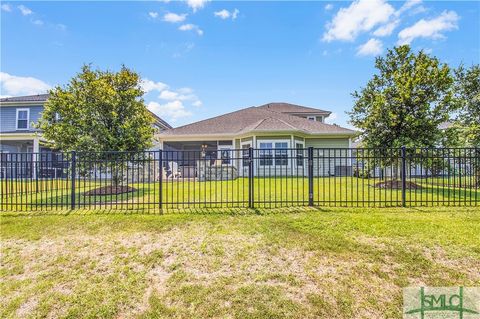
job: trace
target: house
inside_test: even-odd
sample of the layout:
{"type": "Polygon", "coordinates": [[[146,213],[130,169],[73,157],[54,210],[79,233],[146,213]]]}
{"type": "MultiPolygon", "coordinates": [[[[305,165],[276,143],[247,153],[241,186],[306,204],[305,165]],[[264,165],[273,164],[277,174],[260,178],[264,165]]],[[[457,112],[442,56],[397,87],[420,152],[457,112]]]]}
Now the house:
{"type": "MultiPolygon", "coordinates": [[[[417,147],[415,151],[415,155],[408,155],[412,153],[407,151],[405,175],[409,178],[425,178],[431,176],[464,175],[469,175],[473,174],[472,155],[471,151],[464,145],[465,149],[443,147],[441,142],[437,142],[434,148],[417,147]]],[[[380,159],[382,156],[379,149],[369,148],[363,145],[361,137],[352,143],[352,165],[354,172],[357,171],[359,175],[368,176],[375,178],[388,178],[400,176],[401,170],[401,152],[400,148],[386,148],[385,150],[389,153],[389,157],[395,159],[396,165],[368,167],[368,159],[375,158],[380,159]]],[[[443,122],[438,125],[438,129],[444,132],[455,125],[451,122],[443,122]]]]}
{"type": "MultiPolygon", "coordinates": [[[[41,131],[37,129],[34,125],[40,119],[45,103],[50,95],[46,94],[40,94],[38,95],[11,97],[0,99],[0,152],[5,159],[11,158],[12,153],[25,153],[23,154],[15,154],[13,160],[22,162],[23,168],[14,172],[10,172],[10,175],[22,176],[27,177],[33,174],[31,153],[41,153],[40,161],[53,162],[58,155],[53,155],[51,150],[45,145],[46,140],[42,136],[41,131]]],[[[169,124],[154,114],[152,113],[155,119],[154,125],[159,131],[172,128],[169,124]]],[[[4,176],[8,175],[9,170],[4,167],[0,173],[4,176]]]]}
{"type": "MultiPolygon", "coordinates": [[[[315,108],[286,103],[270,103],[265,105],[250,107],[183,126],[163,131],[157,136],[162,148],[170,158],[166,159],[185,167],[182,172],[189,176],[198,175],[199,153],[206,159],[218,160],[225,164],[235,166],[239,171],[239,175],[245,174],[246,164],[244,159],[250,147],[256,149],[255,174],[260,175],[271,175],[280,170],[297,170],[306,168],[305,160],[306,156],[304,149],[310,147],[332,149],[342,149],[344,154],[350,146],[352,137],[356,135],[355,131],[335,125],[326,124],[325,120],[332,112],[315,108]]],[[[324,161],[319,161],[318,157],[324,156],[322,150],[317,150],[317,162],[314,166],[316,175],[333,175],[349,163],[346,155],[344,159],[324,161]]],[[[340,151],[336,156],[340,157],[340,151]]]]}

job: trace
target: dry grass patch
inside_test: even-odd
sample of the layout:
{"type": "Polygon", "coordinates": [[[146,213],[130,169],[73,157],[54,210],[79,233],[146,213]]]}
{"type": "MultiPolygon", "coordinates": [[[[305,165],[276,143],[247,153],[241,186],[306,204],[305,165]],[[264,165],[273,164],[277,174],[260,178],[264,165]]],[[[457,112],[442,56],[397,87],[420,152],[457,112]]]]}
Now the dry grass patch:
{"type": "Polygon", "coordinates": [[[0,269],[1,317],[26,317],[179,318],[367,318],[401,317],[401,287],[420,284],[444,286],[455,285],[479,285],[480,276],[476,270],[480,265],[479,228],[480,212],[467,209],[452,211],[386,209],[352,210],[333,209],[328,211],[278,212],[246,212],[235,215],[173,215],[157,216],[135,215],[35,216],[0,217],[2,253],[0,269]]]}

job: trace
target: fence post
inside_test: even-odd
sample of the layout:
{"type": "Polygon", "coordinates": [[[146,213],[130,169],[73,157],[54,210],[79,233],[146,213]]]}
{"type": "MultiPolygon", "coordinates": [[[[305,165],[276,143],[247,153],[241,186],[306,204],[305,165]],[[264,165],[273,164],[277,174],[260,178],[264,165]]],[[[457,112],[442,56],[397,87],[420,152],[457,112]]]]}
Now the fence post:
{"type": "Polygon", "coordinates": [[[254,175],[253,177],[254,171],[254,152],[252,147],[249,148],[248,169],[248,177],[249,197],[249,202],[248,207],[250,208],[254,208],[254,175]]]}
{"type": "Polygon", "coordinates": [[[72,151],[71,154],[71,209],[74,210],[75,208],[75,188],[76,168],[76,151],[72,151]]]}
{"type": "Polygon", "coordinates": [[[162,212],[163,206],[163,152],[160,148],[159,153],[159,207],[161,212],[162,212]]]}
{"type": "Polygon", "coordinates": [[[406,207],[406,148],[407,147],[403,146],[401,148],[401,172],[402,192],[402,207],[406,207]]]}
{"type": "Polygon", "coordinates": [[[309,196],[308,201],[309,199],[308,205],[313,207],[314,203],[313,190],[314,185],[313,178],[314,173],[313,172],[313,147],[309,147],[308,150],[308,194],[309,196]]]}

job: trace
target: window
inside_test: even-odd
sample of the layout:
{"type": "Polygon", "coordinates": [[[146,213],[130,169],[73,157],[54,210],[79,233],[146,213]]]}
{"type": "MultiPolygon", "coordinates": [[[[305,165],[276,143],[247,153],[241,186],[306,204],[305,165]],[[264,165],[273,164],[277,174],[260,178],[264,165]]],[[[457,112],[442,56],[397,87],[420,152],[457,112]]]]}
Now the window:
{"type": "Polygon", "coordinates": [[[265,141],[259,143],[259,166],[273,166],[271,165],[279,166],[288,166],[288,151],[289,143],[285,141],[278,141],[280,142],[272,141],[265,141]]]}
{"type": "Polygon", "coordinates": [[[273,143],[267,142],[269,143],[264,142],[260,142],[262,143],[259,143],[260,148],[259,153],[259,162],[261,166],[269,166],[273,165],[273,154],[272,156],[273,150],[272,151],[273,145],[273,143]]]}
{"type": "Polygon", "coordinates": [[[252,146],[249,144],[243,144],[242,147],[242,155],[243,161],[242,159],[242,164],[244,167],[248,167],[249,163],[249,148],[252,146]]]}
{"type": "Polygon", "coordinates": [[[317,119],[318,121],[323,123],[324,121],[324,117],[322,116],[318,116],[317,119]]]}
{"type": "Polygon", "coordinates": [[[314,116],[307,116],[308,121],[309,120],[316,121],[316,117],[314,116]]]}
{"type": "Polygon", "coordinates": [[[288,165],[288,143],[286,142],[279,142],[275,143],[275,165],[284,165],[284,166],[288,165]]]}
{"type": "Polygon", "coordinates": [[[303,143],[298,143],[298,142],[294,145],[296,145],[296,160],[297,166],[304,166],[304,147],[303,143]]]}
{"type": "Polygon", "coordinates": [[[17,130],[27,130],[29,127],[29,109],[17,109],[16,118],[17,116],[17,130]]]}

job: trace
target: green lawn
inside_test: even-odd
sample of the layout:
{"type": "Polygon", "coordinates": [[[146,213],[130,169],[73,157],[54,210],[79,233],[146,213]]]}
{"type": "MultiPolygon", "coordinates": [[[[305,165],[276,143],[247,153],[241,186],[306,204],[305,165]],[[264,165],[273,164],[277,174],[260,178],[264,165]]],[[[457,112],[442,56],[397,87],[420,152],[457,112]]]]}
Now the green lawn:
{"type": "MultiPolygon", "coordinates": [[[[165,181],[162,186],[162,196],[165,208],[208,207],[245,207],[248,203],[248,178],[238,178],[230,181],[206,181],[208,182],[173,180],[165,181]]],[[[374,186],[381,181],[377,178],[365,179],[350,177],[320,177],[314,179],[314,204],[322,206],[348,206],[352,207],[395,206],[401,205],[401,191],[397,189],[383,189],[374,186]]],[[[2,208],[6,210],[44,210],[54,208],[64,209],[70,207],[71,198],[70,189],[70,181],[57,180],[55,181],[3,181],[1,185],[2,193],[2,208]]],[[[456,178],[447,179],[435,178],[409,180],[420,186],[422,189],[408,190],[406,194],[407,206],[434,206],[438,205],[475,206],[480,202],[480,189],[474,186],[472,177],[456,178]]],[[[110,181],[97,182],[77,180],[75,198],[78,208],[95,208],[156,209],[160,200],[160,186],[159,182],[128,184],[138,190],[136,192],[110,196],[86,196],[85,191],[109,185],[110,181]]],[[[308,178],[254,178],[254,201],[256,207],[305,206],[308,202],[308,178]]]]}
{"type": "Polygon", "coordinates": [[[200,211],[196,214],[174,213],[162,215],[91,211],[65,211],[52,215],[31,216],[27,213],[0,212],[1,249],[0,278],[0,317],[101,318],[401,318],[402,287],[423,285],[434,286],[479,286],[480,279],[480,209],[471,207],[403,209],[399,208],[293,208],[271,210],[232,210],[200,211]]]}

